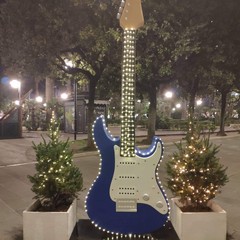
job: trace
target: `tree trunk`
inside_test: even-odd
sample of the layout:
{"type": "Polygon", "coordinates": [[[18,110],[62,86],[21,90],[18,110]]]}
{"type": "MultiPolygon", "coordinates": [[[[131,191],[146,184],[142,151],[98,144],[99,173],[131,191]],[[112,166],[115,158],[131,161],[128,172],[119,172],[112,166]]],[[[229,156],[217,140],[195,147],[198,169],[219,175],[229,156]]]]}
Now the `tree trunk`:
{"type": "Polygon", "coordinates": [[[157,96],[156,98],[157,92],[156,87],[153,87],[149,93],[149,98],[150,102],[148,114],[148,131],[147,142],[150,143],[152,142],[152,138],[153,138],[155,134],[156,124],[156,114],[157,100],[157,96]]]}
{"type": "Polygon", "coordinates": [[[34,82],[35,80],[35,97],[39,96],[39,83],[41,79],[39,77],[35,77],[34,82]]]}
{"type": "Polygon", "coordinates": [[[94,149],[94,143],[92,133],[92,126],[95,119],[94,118],[94,103],[95,95],[96,81],[95,79],[91,79],[89,82],[89,94],[88,111],[88,138],[87,147],[92,149],[93,147],[94,149]]]}
{"type": "Polygon", "coordinates": [[[193,80],[192,83],[191,89],[189,95],[189,100],[188,115],[189,116],[193,119],[194,118],[195,106],[195,100],[199,85],[199,79],[197,78],[193,80]]]}
{"type": "Polygon", "coordinates": [[[195,107],[195,104],[196,92],[192,92],[194,91],[190,92],[189,99],[188,114],[188,118],[189,116],[192,120],[194,116],[195,107]]]}
{"type": "Polygon", "coordinates": [[[188,115],[188,120],[187,133],[190,135],[188,136],[192,136],[194,132],[194,121],[195,103],[196,96],[198,89],[199,83],[199,79],[197,78],[193,80],[192,83],[191,89],[189,94],[189,98],[188,115]]]}
{"type": "Polygon", "coordinates": [[[67,79],[66,86],[66,90],[67,94],[70,94],[68,95],[72,94],[73,90],[72,86],[72,82],[70,78],[68,81],[67,79]]]}
{"type": "MultiPolygon", "coordinates": [[[[48,103],[53,99],[54,95],[54,80],[51,78],[47,77],[45,81],[45,89],[46,103],[48,103]]],[[[51,110],[48,106],[46,113],[46,120],[47,126],[49,125],[51,117],[52,117],[52,108],[51,110]]]]}
{"type": "Polygon", "coordinates": [[[46,103],[47,103],[53,99],[54,95],[54,80],[51,78],[47,77],[45,81],[45,85],[46,85],[45,89],[46,103]]]}
{"type": "Polygon", "coordinates": [[[227,92],[221,92],[221,106],[220,121],[220,129],[218,133],[216,134],[219,136],[226,136],[225,129],[224,130],[225,124],[225,113],[226,109],[227,97],[227,92]]]}

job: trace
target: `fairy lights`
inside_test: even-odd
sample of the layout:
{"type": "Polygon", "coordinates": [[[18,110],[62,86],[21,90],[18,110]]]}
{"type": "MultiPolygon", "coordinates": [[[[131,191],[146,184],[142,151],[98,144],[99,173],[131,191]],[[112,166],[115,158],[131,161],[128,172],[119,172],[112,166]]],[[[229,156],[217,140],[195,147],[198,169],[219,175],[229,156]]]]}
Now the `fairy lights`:
{"type": "MultiPolygon", "coordinates": [[[[155,164],[156,169],[155,174],[157,182],[160,184],[164,198],[166,199],[167,209],[168,214],[166,222],[169,221],[169,217],[170,207],[168,200],[167,202],[167,197],[166,192],[162,189],[162,185],[161,183],[158,175],[160,163],[162,160],[164,147],[163,149],[162,141],[159,138],[155,137],[154,141],[151,146],[147,149],[145,150],[140,150],[138,149],[134,150],[136,154],[141,156],[140,157],[152,156],[151,155],[157,150],[157,146],[161,145],[161,154],[157,154],[161,159],[158,164],[155,164]]],[[[100,149],[98,149],[98,145],[96,143],[95,134],[93,134],[93,138],[95,145],[98,150],[100,157],[100,161],[98,175],[92,184],[85,199],[85,205],[84,203],[85,210],[88,214],[88,198],[96,182],[102,173],[101,174],[102,162],[103,161],[100,149]]],[[[93,125],[92,132],[94,133],[96,129],[97,122],[102,121],[102,126],[107,137],[109,139],[112,141],[114,146],[118,146],[118,139],[112,137],[106,126],[105,121],[103,116],[99,116],[96,120],[93,125]]],[[[92,224],[97,228],[102,231],[106,231],[114,236],[115,235],[120,237],[119,233],[109,231],[103,228],[100,221],[96,220],[97,221],[92,221],[92,224]]],[[[123,234],[120,235],[123,237],[129,237],[129,235],[123,234]]],[[[133,238],[137,237],[137,235],[132,235],[132,239],[133,238]]],[[[144,237],[144,235],[139,235],[139,237],[144,237]]],[[[119,159],[115,159],[117,163],[119,159]]],[[[119,156],[119,154],[116,155],[119,156]]],[[[153,195],[150,196],[153,197],[153,195]]]]}
{"type": "Polygon", "coordinates": [[[49,139],[47,140],[42,136],[43,141],[38,144],[33,143],[33,147],[36,153],[36,160],[37,158],[36,168],[37,172],[32,176],[28,176],[33,185],[32,190],[41,201],[41,203],[44,207],[48,205],[55,209],[56,204],[60,204],[60,201],[56,202],[58,198],[55,196],[64,196],[65,199],[70,199],[75,196],[74,194],[81,190],[82,179],[80,171],[73,165],[72,152],[68,141],[61,141],[60,138],[59,123],[57,122],[53,112],[50,122],[48,134],[49,139]]]}
{"type": "Polygon", "coordinates": [[[208,201],[216,196],[219,191],[219,188],[225,184],[227,180],[227,176],[225,174],[226,168],[219,164],[219,160],[216,155],[218,151],[219,147],[210,143],[209,137],[202,137],[190,117],[188,132],[186,138],[186,143],[181,143],[177,145],[178,151],[174,153],[171,159],[167,164],[167,170],[169,177],[167,181],[168,187],[174,194],[179,196],[182,202],[186,201],[186,198],[191,204],[191,205],[197,208],[204,206],[206,206],[208,201]]]}
{"type": "Polygon", "coordinates": [[[121,148],[120,155],[126,157],[135,157],[135,126],[134,122],[135,110],[135,38],[136,30],[132,30],[126,29],[124,32],[123,55],[122,74],[122,87],[121,110],[121,114],[122,112],[121,119],[121,148]]]}
{"type": "MultiPolygon", "coordinates": [[[[130,30],[128,23],[125,27],[125,23],[129,20],[131,16],[128,9],[131,4],[127,3],[124,9],[124,15],[121,19],[120,25],[124,30],[123,51],[122,74],[121,120],[121,139],[119,147],[119,139],[113,138],[106,128],[103,117],[97,118],[93,126],[94,142],[97,147],[95,139],[99,144],[99,137],[101,133],[106,134],[107,144],[112,145],[114,153],[115,165],[113,174],[111,184],[107,198],[110,196],[111,200],[116,202],[116,212],[129,212],[129,208],[137,210],[136,205],[140,203],[148,204],[164,215],[162,220],[169,219],[169,212],[170,208],[167,199],[165,191],[159,188],[160,181],[158,175],[159,159],[163,150],[161,141],[157,138],[147,150],[141,151],[135,148],[135,51],[135,40],[136,30],[144,22],[143,18],[135,27],[135,20],[130,26],[130,30]],[[99,125],[102,121],[101,127],[103,127],[99,135],[99,125]],[[132,193],[132,189],[138,189],[132,193]],[[128,200],[124,199],[127,194],[128,200]],[[126,205],[121,205],[122,201],[126,205]],[[108,142],[112,140],[112,144],[108,142]],[[145,170],[148,170],[146,174],[145,170]]],[[[105,160],[105,149],[104,142],[100,142],[98,150],[102,164],[100,163],[98,175],[88,192],[85,203],[85,211],[88,213],[93,225],[101,230],[116,236],[121,237],[135,238],[138,235],[133,234],[128,230],[120,230],[130,234],[123,234],[115,232],[118,229],[111,224],[102,223],[99,217],[108,218],[107,208],[102,217],[102,212],[94,216],[95,208],[91,208],[91,201],[96,198],[102,185],[105,180],[104,176],[105,172],[100,167],[105,166],[105,162],[109,157],[105,160]],[[102,228],[104,224],[106,225],[107,229],[102,228]]],[[[121,17],[122,8],[125,4],[123,0],[117,17],[121,17]]],[[[140,225],[137,231],[134,226],[131,232],[142,232],[140,225]]],[[[114,222],[113,211],[110,214],[110,220],[114,222]]],[[[135,7],[132,10],[134,14],[139,8],[135,7]]],[[[115,221],[118,221],[117,213],[115,221]]],[[[146,239],[151,239],[148,235],[146,239]]],[[[133,2],[139,4],[139,1],[133,2]]],[[[143,230],[147,232],[151,230],[143,230]]],[[[139,235],[139,237],[146,237],[139,235]]],[[[145,225],[144,229],[147,229],[145,225]]]]}

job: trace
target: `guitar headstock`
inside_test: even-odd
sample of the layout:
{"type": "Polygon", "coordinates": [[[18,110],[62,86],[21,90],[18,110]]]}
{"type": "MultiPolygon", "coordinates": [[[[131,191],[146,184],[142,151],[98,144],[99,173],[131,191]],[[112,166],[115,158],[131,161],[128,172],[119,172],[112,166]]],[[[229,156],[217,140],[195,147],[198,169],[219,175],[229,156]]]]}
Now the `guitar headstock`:
{"type": "Polygon", "coordinates": [[[122,0],[121,3],[117,17],[120,21],[120,26],[124,29],[135,29],[135,30],[144,25],[144,20],[141,3],[141,0],[122,0]]]}

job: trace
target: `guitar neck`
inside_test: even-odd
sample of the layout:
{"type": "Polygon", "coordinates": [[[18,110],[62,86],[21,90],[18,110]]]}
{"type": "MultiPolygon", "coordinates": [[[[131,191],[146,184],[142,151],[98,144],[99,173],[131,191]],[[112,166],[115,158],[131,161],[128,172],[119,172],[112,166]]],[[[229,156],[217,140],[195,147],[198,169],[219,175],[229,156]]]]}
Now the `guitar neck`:
{"type": "Polygon", "coordinates": [[[123,53],[122,74],[122,87],[121,110],[121,136],[120,155],[124,157],[135,157],[135,55],[136,51],[135,45],[135,41],[136,30],[124,29],[123,53]]]}

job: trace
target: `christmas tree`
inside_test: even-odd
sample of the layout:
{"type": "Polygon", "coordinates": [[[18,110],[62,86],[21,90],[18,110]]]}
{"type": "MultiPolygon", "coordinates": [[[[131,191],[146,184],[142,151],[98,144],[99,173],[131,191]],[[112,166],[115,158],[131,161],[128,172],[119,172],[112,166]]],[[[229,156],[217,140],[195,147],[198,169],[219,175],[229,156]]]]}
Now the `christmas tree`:
{"type": "Polygon", "coordinates": [[[73,165],[73,154],[70,148],[69,141],[70,140],[62,141],[60,139],[59,123],[55,120],[54,113],[50,121],[48,133],[49,141],[48,141],[42,136],[43,141],[37,145],[33,142],[33,149],[35,150],[37,163],[36,164],[36,173],[32,176],[28,176],[32,184],[32,191],[36,194],[34,198],[39,199],[44,210],[55,211],[55,210],[64,206],[69,206],[82,188],[83,179],[81,173],[77,167],[73,165]]]}
{"type": "Polygon", "coordinates": [[[225,185],[228,180],[226,173],[226,168],[220,164],[217,154],[219,151],[219,147],[211,143],[209,139],[210,135],[204,136],[206,135],[201,136],[199,129],[196,124],[194,125],[191,116],[189,119],[189,126],[185,143],[181,142],[176,144],[177,151],[173,153],[170,160],[166,166],[168,175],[167,182],[168,187],[174,195],[180,197],[179,201],[185,205],[189,211],[198,211],[205,210],[209,200],[214,198],[219,191],[221,187],[225,185]]]}

